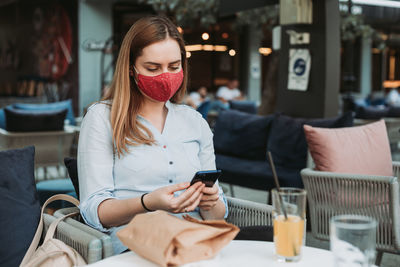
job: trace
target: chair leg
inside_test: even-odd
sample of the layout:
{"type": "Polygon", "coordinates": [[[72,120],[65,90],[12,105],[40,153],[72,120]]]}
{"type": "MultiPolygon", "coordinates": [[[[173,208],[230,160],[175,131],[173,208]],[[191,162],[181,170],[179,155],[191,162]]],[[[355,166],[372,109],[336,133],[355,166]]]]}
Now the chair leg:
{"type": "Polygon", "coordinates": [[[234,189],[232,184],[229,184],[230,188],[231,196],[234,197],[235,197],[234,193],[234,189]]]}
{"type": "Polygon", "coordinates": [[[377,256],[375,262],[375,264],[376,266],[380,266],[383,255],[383,251],[378,251],[377,256]]]}

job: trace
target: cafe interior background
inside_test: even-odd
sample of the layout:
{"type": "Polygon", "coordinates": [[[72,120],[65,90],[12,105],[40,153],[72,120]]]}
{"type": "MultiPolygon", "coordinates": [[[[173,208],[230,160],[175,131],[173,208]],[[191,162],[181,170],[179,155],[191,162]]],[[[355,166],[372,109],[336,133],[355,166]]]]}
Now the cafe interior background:
{"type": "MultiPolygon", "coordinates": [[[[231,77],[237,77],[240,89],[247,101],[254,104],[257,114],[264,116],[279,113],[295,118],[329,118],[355,110],[355,105],[368,105],[382,112],[381,104],[390,91],[400,87],[400,1],[326,0],[314,1],[258,0],[247,1],[233,0],[199,0],[193,1],[171,0],[0,0],[0,109],[18,103],[50,103],[70,100],[72,111],[77,120],[77,124],[90,104],[100,99],[109,86],[122,38],[134,22],[144,16],[154,14],[167,15],[175,22],[185,41],[189,68],[188,91],[192,92],[202,86],[206,86],[210,95],[215,95],[219,87],[225,85],[231,77]],[[291,69],[295,50],[303,53],[309,59],[296,79],[293,75],[297,68],[291,69]],[[293,86],[293,80],[301,82],[302,86],[293,86]]],[[[67,176],[61,157],[76,156],[77,134],[66,149],[55,142],[54,153],[45,156],[55,158],[55,167],[45,163],[35,170],[36,180],[40,182],[67,176]]],[[[262,186],[249,186],[221,181],[226,193],[241,198],[263,203],[269,198],[262,186]]],[[[398,143],[400,119],[395,116],[389,120],[394,129],[391,138],[391,151],[393,160],[400,158],[398,143]]],[[[382,266],[399,266],[399,256],[384,256],[382,266]]],[[[0,141],[1,150],[13,148],[9,141],[0,141]]],[[[315,246],[327,247],[326,243],[310,239],[315,246]]],[[[210,114],[209,121],[211,126],[215,126],[215,117],[210,114]]],[[[369,119],[364,113],[359,119],[369,119]]],[[[380,119],[374,112],[372,119],[380,119]]]]}

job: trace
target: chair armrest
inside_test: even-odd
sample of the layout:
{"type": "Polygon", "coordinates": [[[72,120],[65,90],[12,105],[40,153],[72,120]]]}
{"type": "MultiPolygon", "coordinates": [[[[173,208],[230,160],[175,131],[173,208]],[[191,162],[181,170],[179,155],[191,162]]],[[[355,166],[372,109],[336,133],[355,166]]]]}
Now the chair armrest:
{"type": "MultiPolygon", "coordinates": [[[[115,254],[113,249],[111,237],[107,234],[99,231],[79,221],[80,214],[76,216],[65,219],[65,222],[70,225],[84,232],[96,237],[97,238],[101,241],[102,245],[102,259],[106,258],[115,254]]],[[[64,208],[57,210],[54,214],[55,218],[59,218],[63,216],[74,212],[79,211],[79,209],[75,207],[71,208],[64,208]]]]}
{"type": "Polygon", "coordinates": [[[229,213],[226,221],[230,223],[234,224],[239,227],[263,225],[264,226],[272,226],[273,223],[272,218],[272,211],[273,209],[271,205],[263,204],[231,197],[225,197],[227,198],[229,213]]]}
{"type": "MultiPolygon", "coordinates": [[[[89,264],[98,261],[102,259],[102,243],[98,238],[70,225],[63,221],[58,224],[54,237],[62,241],[68,245],[76,250],[85,260],[89,264]]],[[[43,235],[45,235],[51,223],[57,219],[53,216],[48,214],[43,214],[44,224],[44,228],[43,235]]]]}

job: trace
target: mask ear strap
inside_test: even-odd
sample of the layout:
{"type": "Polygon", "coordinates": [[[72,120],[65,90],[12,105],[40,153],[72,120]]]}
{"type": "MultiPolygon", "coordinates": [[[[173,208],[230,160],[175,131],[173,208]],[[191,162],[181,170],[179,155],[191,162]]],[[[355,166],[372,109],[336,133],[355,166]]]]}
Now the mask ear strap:
{"type": "Polygon", "coordinates": [[[135,75],[134,74],[134,70],[138,75],[139,73],[136,69],[134,65],[131,65],[129,69],[129,74],[135,81],[136,85],[138,85],[138,83],[135,75]]]}
{"type": "Polygon", "coordinates": [[[129,76],[135,76],[133,72],[134,70],[138,75],[139,73],[135,67],[135,65],[131,65],[129,68],[129,76]]]}

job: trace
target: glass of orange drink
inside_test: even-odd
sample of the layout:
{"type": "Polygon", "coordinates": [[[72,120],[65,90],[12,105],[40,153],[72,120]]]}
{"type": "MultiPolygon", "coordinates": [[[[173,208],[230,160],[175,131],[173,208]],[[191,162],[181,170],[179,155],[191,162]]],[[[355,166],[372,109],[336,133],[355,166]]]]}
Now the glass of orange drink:
{"type": "Polygon", "coordinates": [[[274,243],[275,253],[278,261],[290,262],[299,261],[301,257],[301,249],[304,244],[305,238],[305,218],[306,196],[306,192],[304,189],[283,187],[279,190],[275,189],[272,190],[273,214],[274,243]]]}

